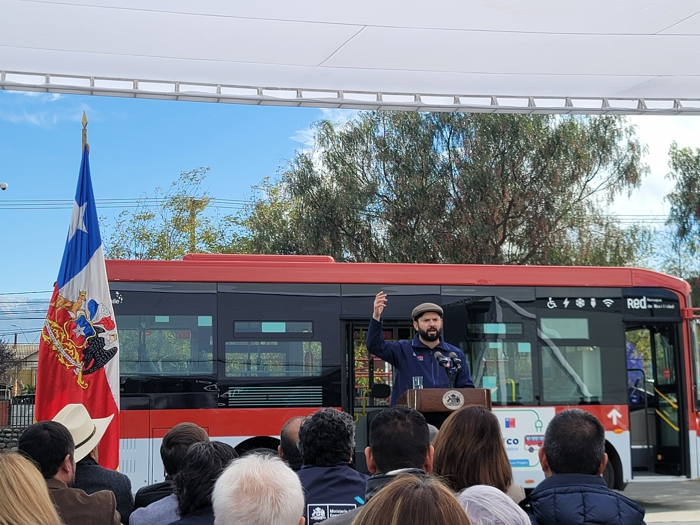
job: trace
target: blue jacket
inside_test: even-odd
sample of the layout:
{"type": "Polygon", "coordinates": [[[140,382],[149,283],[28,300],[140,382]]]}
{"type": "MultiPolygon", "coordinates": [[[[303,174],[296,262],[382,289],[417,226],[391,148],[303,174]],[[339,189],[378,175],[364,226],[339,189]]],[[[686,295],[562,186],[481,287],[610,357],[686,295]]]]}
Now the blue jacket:
{"type": "Polygon", "coordinates": [[[434,357],[434,352],[440,350],[446,357],[451,352],[455,352],[462,361],[462,369],[454,375],[454,386],[458,388],[474,388],[467,363],[463,351],[447,343],[442,338],[436,347],[431,349],[420,341],[417,333],[411,341],[405,340],[394,342],[388,342],[383,339],[383,332],[382,323],[372,318],[367,332],[366,345],[369,352],[394,366],[395,372],[394,385],[391,396],[391,404],[394,405],[399,396],[413,387],[412,378],[416,376],[423,376],[423,388],[445,388],[449,386],[447,373],[438,363],[434,357]]]}
{"type": "Polygon", "coordinates": [[[209,506],[192,513],[188,514],[176,521],[171,522],[169,525],[213,525],[214,521],[213,506],[209,506]]]}
{"type": "Polygon", "coordinates": [[[305,465],[297,472],[302,485],[305,497],[305,506],[304,510],[307,525],[312,525],[329,518],[341,514],[364,504],[365,489],[368,476],[353,469],[347,463],[328,466],[315,466],[305,465]]]}
{"type": "Polygon", "coordinates": [[[528,514],[533,525],[596,525],[600,524],[615,525],[644,525],[645,509],[632,500],[608,488],[602,477],[582,474],[555,474],[541,482],[520,505],[528,514]]]}

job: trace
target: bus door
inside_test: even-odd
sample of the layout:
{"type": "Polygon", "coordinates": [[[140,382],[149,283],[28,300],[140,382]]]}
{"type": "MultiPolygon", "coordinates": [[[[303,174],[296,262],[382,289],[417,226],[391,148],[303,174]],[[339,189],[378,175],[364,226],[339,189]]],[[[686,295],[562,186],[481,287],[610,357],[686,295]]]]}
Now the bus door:
{"type": "Polygon", "coordinates": [[[685,447],[684,414],[681,405],[681,375],[678,368],[679,354],[677,324],[644,323],[627,323],[626,341],[628,376],[628,386],[633,473],[643,471],[671,475],[686,475],[684,456],[685,447]]]}
{"type": "MultiPolygon", "coordinates": [[[[349,363],[349,369],[353,370],[352,381],[354,412],[361,411],[363,406],[367,407],[388,405],[389,399],[374,399],[369,391],[373,384],[378,383],[386,384],[393,389],[393,367],[388,363],[375,356],[371,355],[367,350],[365,342],[368,327],[368,323],[350,323],[350,337],[349,346],[351,350],[352,363],[349,363]]],[[[398,323],[386,322],[383,327],[385,340],[392,341],[403,339],[412,339],[412,326],[407,323],[398,323]]]]}

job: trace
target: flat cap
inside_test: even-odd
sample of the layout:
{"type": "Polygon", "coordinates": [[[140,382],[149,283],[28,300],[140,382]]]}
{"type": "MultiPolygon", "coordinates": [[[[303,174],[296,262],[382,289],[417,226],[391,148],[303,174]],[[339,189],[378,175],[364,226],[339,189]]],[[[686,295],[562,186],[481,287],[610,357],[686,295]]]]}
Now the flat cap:
{"type": "Polygon", "coordinates": [[[415,320],[422,315],[427,312],[434,312],[438,313],[442,318],[443,314],[443,309],[439,305],[432,303],[422,303],[414,308],[412,312],[412,319],[415,320]]]}

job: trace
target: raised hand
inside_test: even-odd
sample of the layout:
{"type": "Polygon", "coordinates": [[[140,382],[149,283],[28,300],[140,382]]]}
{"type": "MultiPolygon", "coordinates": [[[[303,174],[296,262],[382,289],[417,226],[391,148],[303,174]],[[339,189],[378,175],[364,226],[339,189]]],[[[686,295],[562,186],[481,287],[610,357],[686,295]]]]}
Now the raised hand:
{"type": "Polygon", "coordinates": [[[387,299],[387,295],[381,290],[376,296],[374,302],[373,318],[378,321],[380,321],[382,313],[386,305],[387,299]]]}

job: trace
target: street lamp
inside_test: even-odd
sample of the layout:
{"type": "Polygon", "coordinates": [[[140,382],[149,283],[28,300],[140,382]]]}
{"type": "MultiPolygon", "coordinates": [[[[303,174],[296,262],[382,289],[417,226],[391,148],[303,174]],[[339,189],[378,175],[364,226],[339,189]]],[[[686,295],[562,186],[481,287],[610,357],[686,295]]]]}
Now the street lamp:
{"type": "Polygon", "coordinates": [[[5,190],[8,188],[8,184],[4,182],[0,182],[0,190],[4,191],[5,190]]]}
{"type": "Polygon", "coordinates": [[[16,327],[20,330],[25,339],[28,344],[31,344],[28,339],[25,332],[24,331],[20,326],[16,324],[12,324],[11,326],[16,327]]]}

